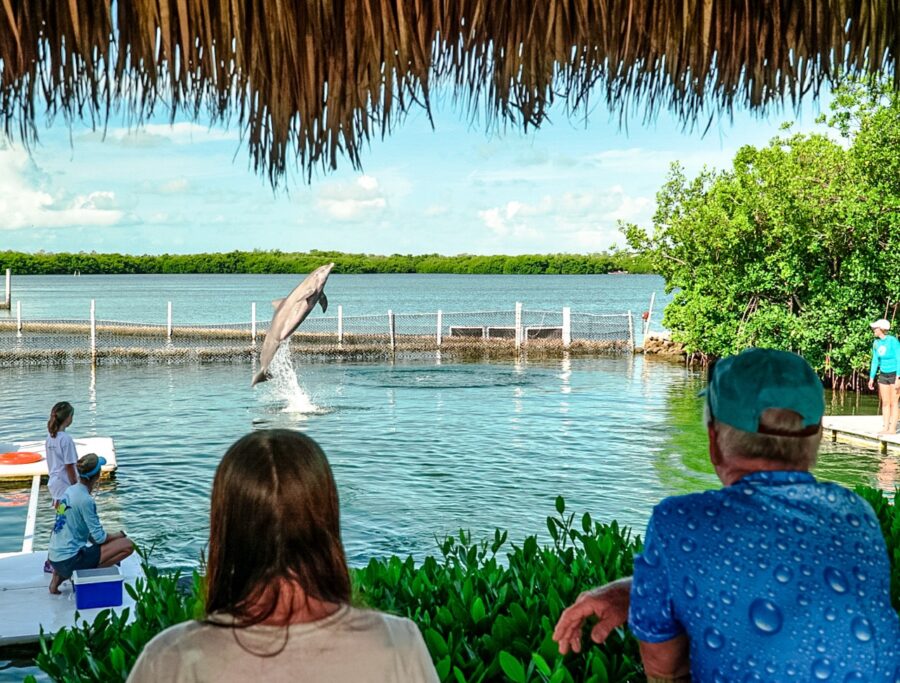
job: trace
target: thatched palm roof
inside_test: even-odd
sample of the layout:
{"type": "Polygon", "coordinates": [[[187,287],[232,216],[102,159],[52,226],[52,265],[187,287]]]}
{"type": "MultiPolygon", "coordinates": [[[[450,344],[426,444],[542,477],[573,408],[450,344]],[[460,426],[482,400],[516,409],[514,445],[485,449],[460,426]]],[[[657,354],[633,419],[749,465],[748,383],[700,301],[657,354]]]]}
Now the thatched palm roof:
{"type": "Polygon", "coordinates": [[[526,127],[540,124],[551,102],[563,99],[570,113],[588,112],[595,98],[615,112],[648,115],[666,107],[687,123],[703,110],[729,112],[736,105],[759,109],[788,95],[793,100],[844,73],[900,73],[896,66],[900,36],[900,10],[893,0],[363,0],[0,0],[0,113],[7,135],[32,143],[36,136],[35,118],[44,111],[103,125],[111,108],[122,105],[138,122],[163,106],[217,122],[236,121],[245,136],[254,166],[277,183],[293,156],[306,171],[318,164],[334,168],[342,155],[358,167],[361,146],[374,135],[384,135],[411,106],[429,107],[429,94],[436,85],[447,83],[469,113],[483,113],[489,122],[508,122],[526,127]]]}

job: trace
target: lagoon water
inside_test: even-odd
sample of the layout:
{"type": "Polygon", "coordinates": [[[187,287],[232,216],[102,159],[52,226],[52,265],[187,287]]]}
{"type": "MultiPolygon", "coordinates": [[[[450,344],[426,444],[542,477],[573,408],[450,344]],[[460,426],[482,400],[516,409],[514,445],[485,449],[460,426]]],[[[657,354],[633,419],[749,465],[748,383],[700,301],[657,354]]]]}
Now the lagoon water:
{"type": "MultiPolygon", "coordinates": [[[[651,275],[449,275],[394,274],[340,275],[330,276],[326,290],[332,307],[342,304],[345,316],[383,314],[389,309],[399,313],[513,310],[517,301],[532,310],[559,310],[566,305],[581,313],[623,313],[631,309],[636,315],[648,308],[653,291],[657,296],[656,311],[671,299],[665,294],[662,277],[651,275]]],[[[287,295],[302,279],[303,275],[87,275],[79,276],[13,276],[12,287],[14,301],[21,302],[23,319],[88,319],[91,299],[96,301],[97,319],[165,324],[168,300],[172,302],[174,324],[242,322],[250,321],[250,302],[256,302],[259,320],[270,316],[270,301],[287,295]]],[[[14,311],[0,311],[0,320],[16,316],[14,311]]]]}
{"type": "MultiPolygon", "coordinates": [[[[480,537],[498,527],[509,529],[513,541],[543,530],[557,494],[565,496],[572,511],[589,511],[599,520],[618,520],[640,532],[655,503],[663,497],[718,485],[706,458],[699,398],[702,374],[674,363],[628,356],[534,362],[452,363],[427,354],[390,363],[310,362],[295,365],[297,385],[270,383],[249,389],[249,364],[174,364],[4,368],[0,396],[0,442],[44,438],[46,416],[53,401],[67,399],[77,407],[72,436],[109,435],[116,440],[120,474],[99,491],[100,510],[110,527],[122,526],[153,551],[156,562],[164,566],[194,567],[203,548],[207,527],[209,491],[215,467],[228,445],[251,428],[282,427],[303,429],[319,440],[332,462],[341,493],[344,536],[350,562],[360,564],[372,556],[394,553],[421,556],[436,550],[435,539],[464,527],[480,537]]],[[[651,276],[485,276],[337,276],[329,285],[331,301],[370,312],[389,304],[400,310],[497,308],[521,299],[549,309],[567,305],[595,311],[637,309],[663,282],[651,276]]],[[[117,318],[134,319],[149,310],[147,303],[182,293],[177,306],[211,322],[237,319],[249,289],[258,300],[272,299],[292,284],[281,276],[86,276],[79,278],[16,278],[16,293],[33,309],[72,318],[87,295],[117,318]]],[[[892,485],[892,461],[875,454],[828,445],[817,473],[847,484],[892,485]]],[[[0,550],[13,550],[21,541],[26,488],[0,489],[0,550]]],[[[835,409],[875,413],[870,400],[835,409]]],[[[42,508],[38,528],[50,530],[50,511],[42,508]]]]}

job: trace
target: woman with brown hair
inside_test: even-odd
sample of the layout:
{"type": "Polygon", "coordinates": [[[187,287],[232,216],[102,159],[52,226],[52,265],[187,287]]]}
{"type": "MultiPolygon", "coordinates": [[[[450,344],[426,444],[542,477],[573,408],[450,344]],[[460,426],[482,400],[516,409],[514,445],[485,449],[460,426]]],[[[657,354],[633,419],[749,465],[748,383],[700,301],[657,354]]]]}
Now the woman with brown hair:
{"type": "Polygon", "coordinates": [[[418,628],[409,620],[351,606],[351,584],[340,535],[338,494],[328,461],[315,440],[290,430],[268,430],[249,433],[229,448],[216,471],[212,491],[207,576],[206,619],[173,626],[154,638],[143,651],[128,679],[132,683],[163,681],[345,681],[383,683],[390,681],[436,682],[438,678],[418,628]]]}

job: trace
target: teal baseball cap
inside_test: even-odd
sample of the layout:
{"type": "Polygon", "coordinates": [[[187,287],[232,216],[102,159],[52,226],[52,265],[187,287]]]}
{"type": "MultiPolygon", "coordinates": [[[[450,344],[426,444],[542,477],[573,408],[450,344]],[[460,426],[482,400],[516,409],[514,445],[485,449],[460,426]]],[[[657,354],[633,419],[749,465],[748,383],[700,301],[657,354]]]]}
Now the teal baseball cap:
{"type": "Polygon", "coordinates": [[[711,367],[708,386],[700,393],[707,396],[710,413],[715,420],[742,431],[785,436],[809,436],[818,431],[825,408],[823,385],[811,366],[800,355],[775,349],[750,348],[736,355],[719,360],[711,367]],[[799,414],[803,420],[804,428],[802,432],[781,432],[760,427],[760,418],[764,411],[772,408],[790,410],[799,414]]]}

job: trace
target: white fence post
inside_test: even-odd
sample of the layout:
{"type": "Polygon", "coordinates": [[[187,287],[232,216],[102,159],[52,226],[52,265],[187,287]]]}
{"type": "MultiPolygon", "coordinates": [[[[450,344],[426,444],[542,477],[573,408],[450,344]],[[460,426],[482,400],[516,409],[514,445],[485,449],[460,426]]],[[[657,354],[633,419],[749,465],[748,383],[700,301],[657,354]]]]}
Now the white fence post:
{"type": "Polygon", "coordinates": [[[395,317],[393,311],[389,309],[388,314],[389,329],[390,337],[390,347],[392,352],[394,352],[396,343],[395,322],[395,317]]]}
{"type": "Polygon", "coordinates": [[[337,314],[337,329],[338,345],[342,347],[343,337],[343,314],[342,305],[339,304],[337,314]]]}
{"type": "Polygon", "coordinates": [[[633,352],[635,347],[634,330],[633,317],[632,312],[630,309],[627,313],[628,323],[628,336],[629,344],[633,352]]]}
{"type": "Polygon", "coordinates": [[[11,308],[11,269],[7,268],[5,272],[5,295],[4,304],[1,308],[8,310],[11,308]]]}
{"type": "Polygon", "coordinates": [[[95,300],[92,298],[90,309],[90,346],[92,361],[93,363],[96,358],[96,328],[95,305],[95,300]]]}
{"type": "Polygon", "coordinates": [[[647,312],[647,317],[644,322],[643,331],[643,338],[646,338],[649,333],[651,321],[655,300],[655,292],[656,291],[652,292],[648,311],[647,312]]]}
{"type": "Polygon", "coordinates": [[[168,300],[167,305],[167,339],[171,339],[172,333],[172,302],[168,300]]]}
{"type": "Polygon", "coordinates": [[[522,316],[522,302],[516,302],[515,307],[515,347],[518,351],[523,341],[522,316]]]}
{"type": "Polygon", "coordinates": [[[437,347],[441,347],[442,341],[442,310],[438,309],[437,314],[436,337],[436,343],[437,347]]]}
{"type": "Polygon", "coordinates": [[[564,307],[562,310],[562,341],[564,348],[569,348],[572,340],[571,335],[571,307],[564,307]]]}
{"type": "Polygon", "coordinates": [[[256,344],[257,331],[256,310],[256,302],[251,302],[251,343],[254,347],[256,344]]]}
{"type": "Polygon", "coordinates": [[[17,321],[17,335],[21,335],[22,326],[21,313],[21,301],[17,301],[16,313],[17,321]]]}

